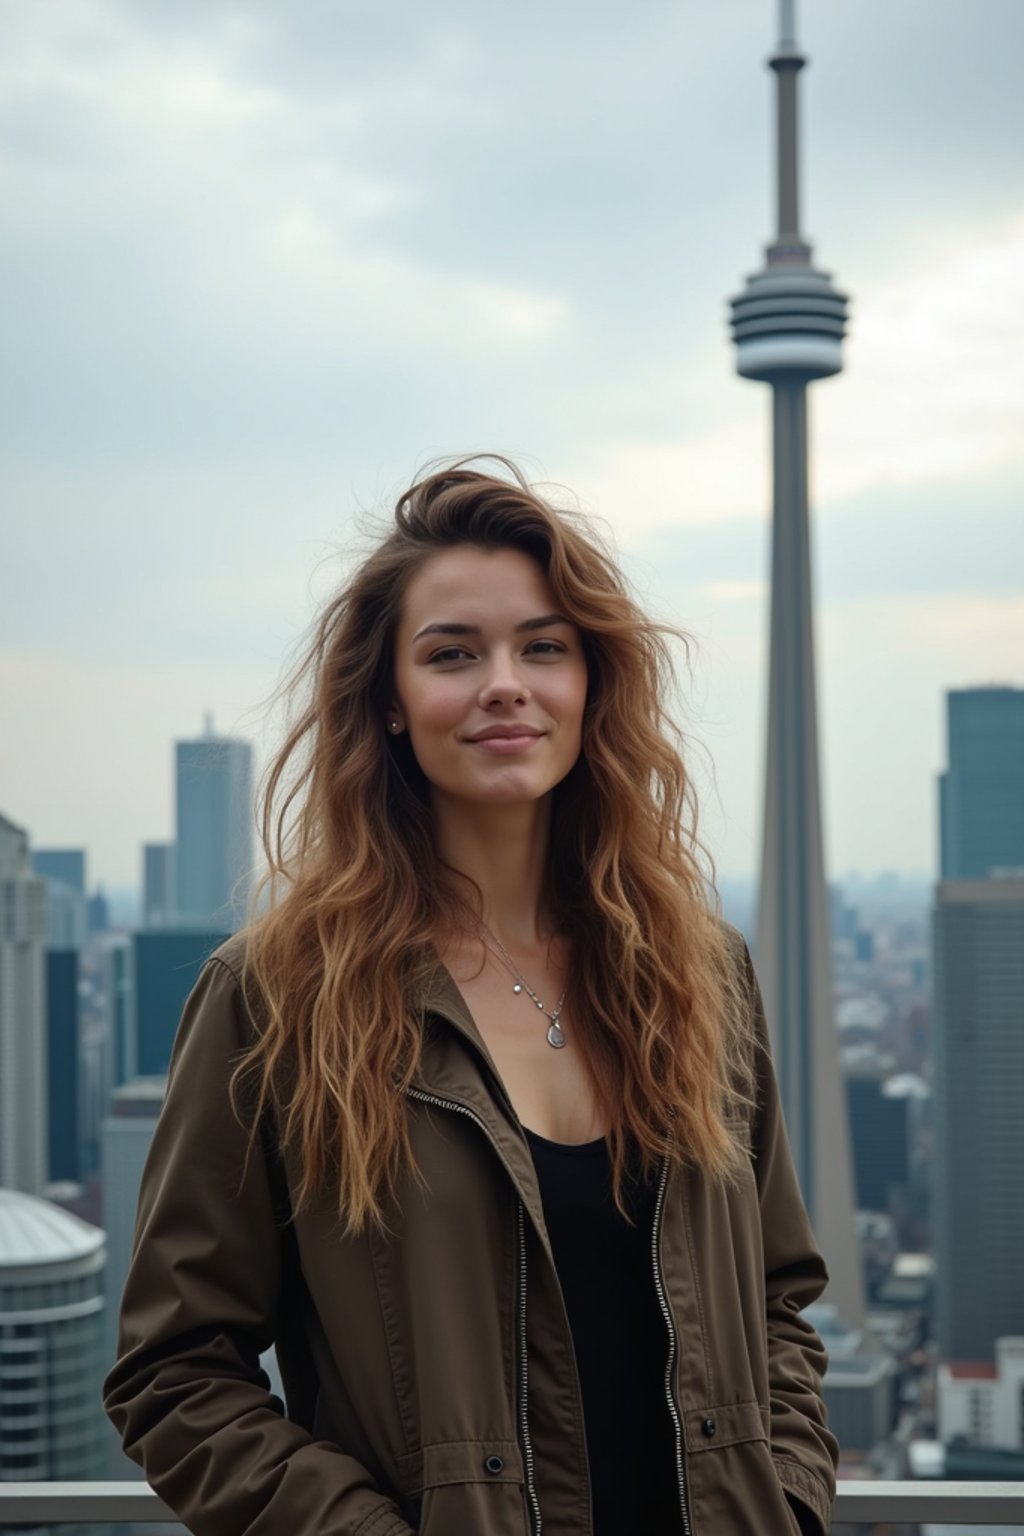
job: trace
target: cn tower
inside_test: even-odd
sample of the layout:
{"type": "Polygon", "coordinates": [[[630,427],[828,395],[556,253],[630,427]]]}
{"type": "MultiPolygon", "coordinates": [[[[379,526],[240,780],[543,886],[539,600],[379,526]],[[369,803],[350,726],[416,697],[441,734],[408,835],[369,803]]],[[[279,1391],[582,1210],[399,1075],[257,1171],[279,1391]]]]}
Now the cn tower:
{"type": "Polygon", "coordinates": [[[807,386],[842,370],[841,342],[845,333],[846,299],[812,263],[812,249],[801,233],[798,164],[798,80],[807,61],[795,42],[795,0],[780,0],[780,36],[769,65],[775,76],[776,119],[777,228],[763,267],[730,304],[739,375],[771,385],[773,432],[773,492],[768,729],[762,856],[755,951],[785,1114],[801,1188],[831,1276],[827,1294],[849,1323],[860,1326],[864,1317],[863,1283],[854,1225],[848,1121],[833,1007],[830,923],[824,868],[813,641],[808,479],[807,386]]]}

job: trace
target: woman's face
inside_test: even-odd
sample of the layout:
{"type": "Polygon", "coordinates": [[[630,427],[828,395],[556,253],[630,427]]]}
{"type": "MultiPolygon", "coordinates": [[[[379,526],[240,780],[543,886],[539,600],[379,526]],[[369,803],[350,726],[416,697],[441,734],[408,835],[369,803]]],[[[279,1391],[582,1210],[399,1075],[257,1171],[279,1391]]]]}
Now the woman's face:
{"type": "Polygon", "coordinates": [[[560,614],[546,578],[536,561],[518,549],[460,545],[431,555],[409,580],[395,639],[394,702],[388,713],[389,735],[407,730],[417,762],[438,796],[456,801],[507,803],[541,798],[567,775],[580,753],[588,677],[579,630],[560,614]]]}

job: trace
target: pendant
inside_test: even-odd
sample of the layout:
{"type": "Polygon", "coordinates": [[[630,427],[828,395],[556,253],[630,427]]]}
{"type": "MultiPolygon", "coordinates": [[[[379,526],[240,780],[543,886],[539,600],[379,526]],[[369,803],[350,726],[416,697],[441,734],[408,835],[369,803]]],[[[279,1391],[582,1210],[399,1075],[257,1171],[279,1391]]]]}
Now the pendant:
{"type": "Polygon", "coordinates": [[[552,1048],[559,1049],[564,1047],[566,1043],[566,1038],[560,1026],[557,1021],[552,1020],[547,1031],[546,1037],[549,1044],[552,1048]]]}

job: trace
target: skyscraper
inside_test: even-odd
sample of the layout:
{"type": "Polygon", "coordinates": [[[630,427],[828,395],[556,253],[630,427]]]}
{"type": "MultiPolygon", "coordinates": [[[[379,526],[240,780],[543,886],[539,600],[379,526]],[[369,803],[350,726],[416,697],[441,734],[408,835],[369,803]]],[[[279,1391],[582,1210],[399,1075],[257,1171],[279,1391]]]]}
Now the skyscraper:
{"type": "Polygon", "coordinates": [[[207,958],[228,935],[225,931],[204,930],[197,926],[189,929],[161,929],[136,931],[131,937],[130,1007],[128,1016],[131,1040],[126,1056],[130,1063],[129,1077],[166,1074],[176,1031],[185,1002],[207,958]]]}
{"type": "Polygon", "coordinates": [[[83,849],[33,849],[32,854],[32,864],[35,872],[48,880],[59,881],[84,898],[86,892],[85,873],[86,854],[83,849]]]}
{"type": "Polygon", "coordinates": [[[967,880],[987,877],[995,868],[1024,868],[1024,688],[993,685],[948,691],[947,696],[947,769],[939,779],[940,844],[941,877],[945,880],[967,880]]]}
{"type": "Polygon", "coordinates": [[[859,1211],[890,1212],[897,1196],[905,1192],[910,1182],[912,1117],[916,1102],[908,1095],[886,1092],[886,1071],[875,1063],[851,1068],[846,1074],[845,1085],[851,1133],[857,1207],[859,1211]]]}
{"type": "Polygon", "coordinates": [[[50,948],[46,951],[48,1128],[48,1177],[50,1181],[78,1181],[81,1170],[79,1135],[80,1058],[79,955],[78,949],[50,948]]]}
{"type": "Polygon", "coordinates": [[[175,847],[173,843],[155,842],[143,844],[143,927],[150,928],[173,926],[176,921],[176,904],[177,900],[175,847]]]}
{"type": "Polygon", "coordinates": [[[34,1195],[42,1192],[48,1179],[46,1025],[46,949],[48,922],[45,879],[32,871],[27,833],[0,814],[0,1186],[34,1195]]]}
{"type": "Polygon", "coordinates": [[[773,410],[773,496],[768,741],[756,955],[788,1128],[802,1190],[832,1275],[827,1296],[854,1325],[863,1318],[863,1286],[854,1233],[850,1150],[833,1007],[828,901],[825,883],[818,759],[812,612],[808,485],[807,390],[811,382],[840,372],[847,301],[811,263],[812,250],[800,232],[798,164],[797,77],[807,61],[795,42],[795,0],[780,0],[780,41],[769,62],[776,78],[777,226],[764,269],[750,278],[743,293],[731,302],[739,374],[771,385],[773,410]]]}
{"type": "Polygon", "coordinates": [[[31,856],[34,870],[46,880],[49,918],[49,944],[52,949],[80,949],[85,943],[87,930],[86,863],[85,851],[80,849],[34,849],[31,856]]]}
{"type": "Polygon", "coordinates": [[[1024,1198],[1021,1186],[1024,1149],[1024,878],[996,878],[972,881],[943,881],[937,888],[934,915],[935,1161],[934,1197],[937,1335],[943,1361],[992,1362],[998,1337],[1024,1335],[1024,1198]]]}
{"type": "Polygon", "coordinates": [[[46,955],[46,1043],[48,1114],[48,1165],[50,1181],[77,1181],[80,1173],[79,1121],[80,1069],[79,957],[87,937],[86,852],[81,849],[32,849],[32,868],[45,879],[48,915],[48,941],[46,955]]]}
{"type": "Polygon", "coordinates": [[[202,738],[176,742],[176,923],[230,931],[238,927],[243,918],[253,854],[252,749],[246,741],[216,736],[209,716],[202,738]]]}

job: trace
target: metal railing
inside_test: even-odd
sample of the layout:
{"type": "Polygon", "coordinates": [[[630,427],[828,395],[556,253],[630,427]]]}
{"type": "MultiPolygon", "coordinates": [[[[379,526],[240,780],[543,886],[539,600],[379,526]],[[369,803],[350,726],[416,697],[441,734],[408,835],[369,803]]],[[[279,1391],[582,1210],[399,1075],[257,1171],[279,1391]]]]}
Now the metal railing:
{"type": "MultiPolygon", "coordinates": [[[[979,1526],[1024,1525],[1024,1482],[882,1481],[840,1482],[834,1514],[834,1524],[916,1523],[945,1524],[970,1523],[979,1526]]],[[[0,1482],[0,1527],[25,1522],[54,1524],[105,1523],[173,1523],[175,1515],[144,1482],[0,1482]]]]}

